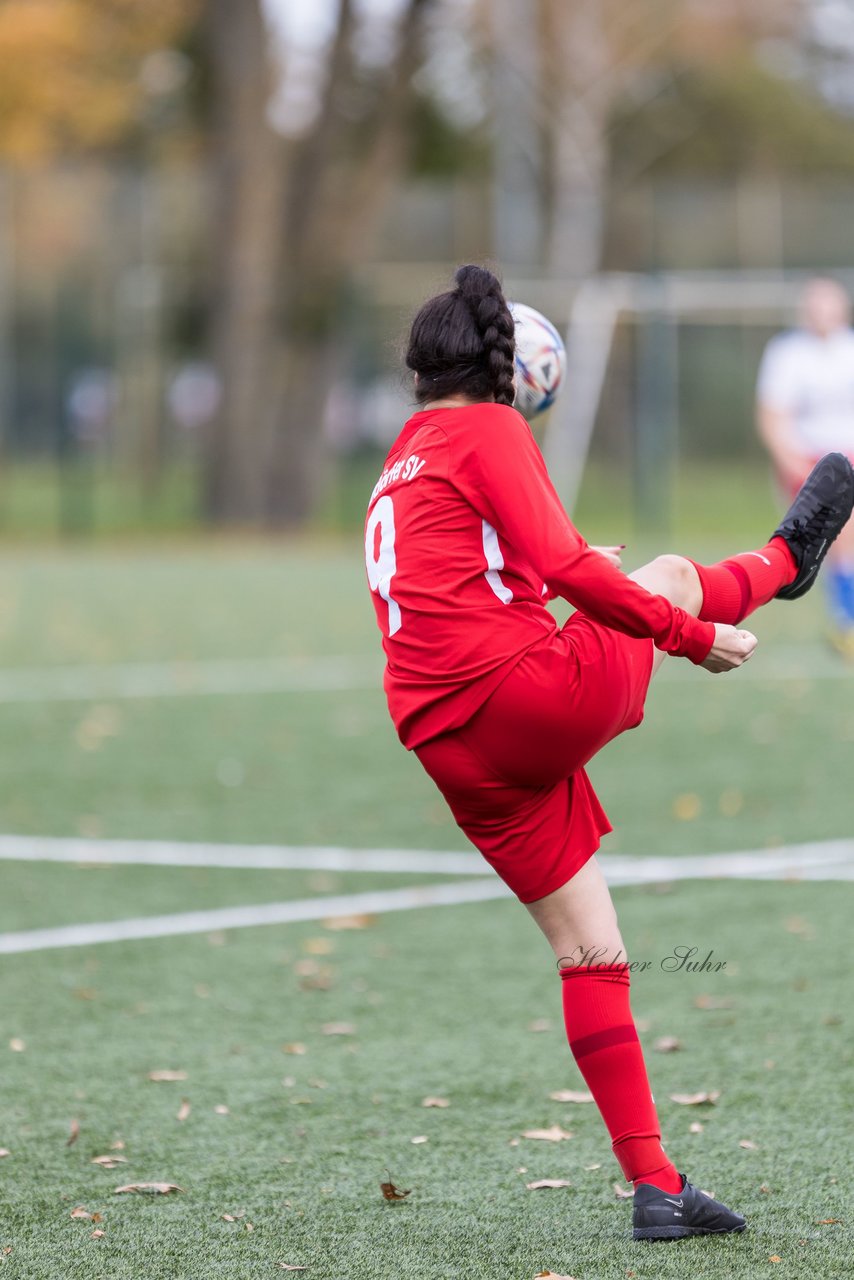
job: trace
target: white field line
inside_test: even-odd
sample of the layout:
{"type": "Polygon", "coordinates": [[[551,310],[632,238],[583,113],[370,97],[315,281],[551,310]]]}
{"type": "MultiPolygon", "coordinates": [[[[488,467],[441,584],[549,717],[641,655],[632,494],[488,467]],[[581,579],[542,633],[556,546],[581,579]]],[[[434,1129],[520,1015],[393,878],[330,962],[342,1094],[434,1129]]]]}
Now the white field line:
{"type": "MultiPolygon", "coordinates": [[[[0,704],[15,703],[137,699],[289,693],[342,692],[381,688],[382,670],[378,661],[331,655],[311,658],[278,658],[225,661],[213,660],[87,665],[0,668],[0,704]]],[[[775,682],[854,679],[852,667],[807,648],[774,648],[762,653],[731,679],[775,682]]],[[[664,683],[699,678],[687,663],[667,663],[658,679],[664,683]]]]}
{"type": "Polygon", "coordinates": [[[441,852],[395,849],[354,849],[345,847],[241,845],[155,841],[117,840],[7,835],[0,835],[0,860],[50,861],[54,862],[264,870],[319,870],[337,872],[362,872],[470,875],[491,874],[491,868],[477,852],[441,852]]]}
{"type": "Polygon", "coordinates": [[[159,938],[238,928],[316,920],[357,913],[379,913],[486,900],[512,896],[503,882],[495,878],[427,886],[322,897],[300,900],[77,925],[0,934],[0,955],[120,941],[159,938]]]}
{"type": "Polygon", "coordinates": [[[282,658],[230,661],[183,661],[148,663],[0,668],[0,703],[76,701],[241,694],[321,692],[381,688],[382,669],[376,662],[356,661],[349,657],[329,656],[306,659],[282,658]]]}
{"type": "MultiPolygon", "coordinates": [[[[376,913],[487,900],[513,896],[476,855],[436,854],[420,855],[435,859],[433,866],[472,855],[489,877],[407,889],[367,892],[274,903],[0,934],[0,955],[117,941],[182,935],[216,930],[320,919],[358,912],[376,913]]],[[[676,858],[629,858],[603,855],[600,860],[611,884],[632,885],[701,878],[854,880],[854,840],[790,846],[775,850],[676,858]]],[[[79,862],[80,847],[87,851],[86,862],[133,862],[150,865],[233,866],[234,862],[187,860],[177,845],[179,860],[165,860],[166,845],[155,845],[158,856],[153,861],[142,853],[153,846],[138,841],[136,858],[127,857],[131,842],[49,840],[41,846],[61,856],[46,859],[79,862]],[[120,859],[106,857],[107,849],[120,845],[126,856],[120,859]],[[62,851],[63,842],[72,847],[62,851]]],[[[318,853],[388,854],[411,859],[418,851],[291,850],[278,851],[307,858],[318,853]]],[[[16,837],[6,837],[1,857],[12,858],[16,837]]],[[[25,860],[39,860],[36,848],[31,848],[25,860]]],[[[203,849],[216,850],[217,846],[191,846],[197,855],[203,849]]],[[[300,865],[320,867],[316,858],[300,865]]],[[[393,869],[413,870],[411,863],[393,869]]],[[[268,857],[262,866],[273,866],[268,857]]]]}
{"type": "Polygon", "coordinates": [[[785,879],[790,878],[845,879],[854,868],[854,840],[835,840],[781,846],[774,848],[705,855],[693,855],[669,857],[634,857],[603,855],[598,858],[610,884],[627,885],[691,879],[733,878],[740,879],[785,879]]]}
{"type": "MultiPolygon", "coordinates": [[[[210,868],[286,870],[320,870],[338,872],[408,874],[493,875],[490,867],[477,852],[454,852],[396,849],[358,849],[334,846],[235,845],[170,841],[119,840],[0,834],[0,860],[210,868]]],[[[646,857],[600,854],[598,858],[611,884],[637,884],[669,880],[703,878],[777,878],[854,865],[854,839],[788,845],[767,849],[700,855],[646,857]]]]}

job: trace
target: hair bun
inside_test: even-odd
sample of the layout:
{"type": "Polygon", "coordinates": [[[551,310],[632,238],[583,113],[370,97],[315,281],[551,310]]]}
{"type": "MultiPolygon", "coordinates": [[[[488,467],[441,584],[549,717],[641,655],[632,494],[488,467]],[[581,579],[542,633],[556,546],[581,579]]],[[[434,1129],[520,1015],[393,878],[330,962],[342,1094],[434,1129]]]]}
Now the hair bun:
{"type": "Polygon", "coordinates": [[[473,264],[468,264],[460,267],[455,274],[455,281],[459,294],[468,301],[475,303],[487,297],[494,297],[503,299],[503,292],[501,284],[496,275],[486,268],[473,264]]]}
{"type": "Polygon", "coordinates": [[[455,272],[455,289],[439,295],[425,303],[413,321],[406,357],[406,364],[419,375],[417,398],[423,403],[461,392],[474,401],[492,399],[498,404],[512,405],[515,391],[514,376],[515,325],[498,278],[491,270],[474,264],[465,264],[455,272]]]}

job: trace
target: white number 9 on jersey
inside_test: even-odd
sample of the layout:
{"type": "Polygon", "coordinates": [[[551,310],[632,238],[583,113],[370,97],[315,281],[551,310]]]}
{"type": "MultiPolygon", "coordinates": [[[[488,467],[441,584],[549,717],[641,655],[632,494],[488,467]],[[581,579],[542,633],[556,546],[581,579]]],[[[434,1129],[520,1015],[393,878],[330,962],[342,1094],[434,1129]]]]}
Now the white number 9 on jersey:
{"type": "Polygon", "coordinates": [[[367,522],[365,537],[366,568],[371,589],[379,594],[388,604],[389,616],[388,635],[392,636],[401,628],[401,614],[399,606],[390,594],[391,582],[396,572],[394,507],[391,497],[387,495],[378,500],[367,522]],[[379,545],[377,550],[377,532],[379,528],[379,545]]]}

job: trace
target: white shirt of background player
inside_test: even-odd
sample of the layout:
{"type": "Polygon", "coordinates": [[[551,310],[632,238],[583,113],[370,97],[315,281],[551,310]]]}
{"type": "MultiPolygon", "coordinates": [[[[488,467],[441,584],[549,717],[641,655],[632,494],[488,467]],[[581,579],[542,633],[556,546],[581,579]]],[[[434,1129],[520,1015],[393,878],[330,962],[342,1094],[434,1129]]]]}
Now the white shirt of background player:
{"type": "Polygon", "coordinates": [[[839,450],[854,458],[854,330],[850,326],[850,300],[840,285],[832,280],[814,279],[806,286],[801,303],[802,327],[776,336],[767,346],[760,366],[757,389],[759,431],[784,478],[799,484],[814,461],[828,451],[839,450]]]}

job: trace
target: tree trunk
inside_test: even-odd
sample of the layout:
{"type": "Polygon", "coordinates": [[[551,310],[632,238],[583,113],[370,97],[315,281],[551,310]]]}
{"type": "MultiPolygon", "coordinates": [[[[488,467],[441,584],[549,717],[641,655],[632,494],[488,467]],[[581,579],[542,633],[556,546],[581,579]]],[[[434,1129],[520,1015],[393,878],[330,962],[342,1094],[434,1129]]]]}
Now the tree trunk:
{"type": "Polygon", "coordinates": [[[335,343],[331,335],[320,339],[286,338],[279,344],[275,397],[275,438],[267,473],[264,519],[272,527],[284,528],[302,525],[314,514],[327,491],[331,464],[322,432],[326,405],[335,367],[335,343]]]}
{"type": "Polygon", "coordinates": [[[547,261],[551,276],[576,281],[597,270],[601,262],[608,163],[607,125],[613,87],[607,38],[603,27],[602,0],[552,0],[546,10],[544,26],[545,60],[550,90],[552,154],[552,193],[547,261]]]}
{"type": "Polygon", "coordinates": [[[223,383],[223,400],[207,445],[206,510],[212,520],[293,525],[306,521],[322,493],[325,464],[321,422],[334,367],[341,298],[354,265],[367,250],[390,192],[406,161],[411,80],[419,62],[421,19],[436,0],[408,0],[398,26],[398,39],[372,121],[366,123],[367,145],[351,154],[341,147],[342,129],[351,133],[348,98],[360,73],[352,62],[353,0],[339,0],[337,33],[331,45],[325,91],[316,123],[298,143],[284,144],[266,120],[271,80],[260,0],[206,0],[206,23],[217,113],[218,189],[216,211],[214,353],[223,383]]]}
{"type": "Polygon", "coordinates": [[[205,19],[207,43],[214,83],[216,175],[213,260],[214,288],[212,342],[214,358],[222,383],[222,400],[207,441],[204,492],[205,512],[211,520],[240,523],[258,520],[264,513],[267,469],[271,450],[270,366],[274,357],[284,181],[284,143],[266,121],[272,81],[266,33],[259,0],[207,0],[205,19]]]}
{"type": "MultiPolygon", "coordinates": [[[[337,361],[340,334],[338,328],[343,294],[352,268],[369,250],[391,191],[407,161],[412,78],[420,62],[422,19],[435,0],[410,0],[399,24],[397,49],[365,152],[344,165],[328,165],[324,173],[310,165],[316,192],[312,216],[301,220],[301,235],[290,236],[285,287],[287,299],[286,332],[280,347],[267,506],[267,519],[279,526],[303,522],[312,513],[324,491],[327,468],[321,431],[323,413],[337,361]]],[[[330,89],[319,124],[319,137],[329,136],[325,112],[334,110],[335,86],[330,89]]],[[[343,69],[346,61],[339,39],[333,46],[332,65],[343,69]]],[[[350,22],[349,0],[341,0],[340,22],[350,22]]]]}

